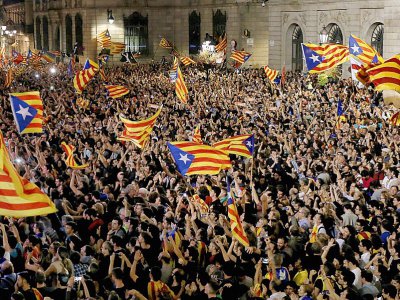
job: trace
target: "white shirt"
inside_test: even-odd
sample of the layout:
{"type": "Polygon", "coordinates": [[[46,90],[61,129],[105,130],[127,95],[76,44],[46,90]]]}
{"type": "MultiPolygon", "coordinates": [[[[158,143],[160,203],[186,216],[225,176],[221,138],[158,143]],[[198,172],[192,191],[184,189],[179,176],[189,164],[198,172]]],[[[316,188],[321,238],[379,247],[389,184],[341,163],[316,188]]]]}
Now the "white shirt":
{"type": "Polygon", "coordinates": [[[362,287],[361,278],[361,269],[357,267],[354,269],[350,271],[353,272],[355,276],[355,278],[353,284],[357,289],[360,289],[362,287]]]}

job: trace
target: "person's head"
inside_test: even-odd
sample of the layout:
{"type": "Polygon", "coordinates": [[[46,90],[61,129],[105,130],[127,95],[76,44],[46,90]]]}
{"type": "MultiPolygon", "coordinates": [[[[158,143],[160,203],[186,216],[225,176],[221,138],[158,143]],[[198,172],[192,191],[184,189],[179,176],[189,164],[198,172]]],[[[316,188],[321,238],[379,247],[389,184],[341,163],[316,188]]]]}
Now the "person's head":
{"type": "Polygon", "coordinates": [[[216,295],[219,288],[219,285],[217,281],[213,280],[209,280],[205,287],[205,294],[206,292],[207,296],[211,296],[216,295]]]}
{"type": "Polygon", "coordinates": [[[118,268],[114,268],[111,273],[111,279],[113,283],[116,283],[118,281],[122,281],[124,277],[124,274],[121,268],[117,267],[118,268]]]}
{"type": "Polygon", "coordinates": [[[373,280],[373,275],[371,271],[367,270],[362,270],[361,274],[361,278],[363,283],[371,283],[373,280]]]}
{"type": "Polygon", "coordinates": [[[120,229],[123,224],[122,220],[119,218],[114,218],[112,221],[111,225],[111,229],[114,231],[116,231],[120,229]]]}
{"type": "Polygon", "coordinates": [[[12,294],[10,299],[13,300],[25,300],[25,298],[23,294],[20,292],[18,291],[12,294]]]}
{"type": "Polygon", "coordinates": [[[23,271],[23,272],[18,273],[17,278],[17,285],[18,289],[26,290],[26,289],[30,287],[30,277],[28,272],[27,271],[23,271]]]}
{"type": "Polygon", "coordinates": [[[102,244],[101,251],[104,256],[109,256],[113,252],[113,248],[112,244],[108,241],[106,241],[102,244]]]}
{"type": "Polygon", "coordinates": [[[75,222],[71,221],[70,221],[65,224],[65,233],[69,236],[74,234],[77,230],[77,224],[75,222]]]}
{"type": "Polygon", "coordinates": [[[150,269],[150,279],[154,281],[158,281],[162,279],[161,278],[162,273],[160,268],[156,266],[150,269]]]}
{"type": "Polygon", "coordinates": [[[41,285],[45,284],[46,278],[46,277],[43,271],[39,270],[36,274],[35,276],[35,280],[37,284],[37,285],[41,285]]]}
{"type": "Polygon", "coordinates": [[[390,284],[386,284],[388,285],[383,285],[382,289],[382,293],[383,299],[387,299],[392,300],[390,299],[395,299],[397,295],[397,291],[395,287],[396,286],[394,286],[390,284]]]}

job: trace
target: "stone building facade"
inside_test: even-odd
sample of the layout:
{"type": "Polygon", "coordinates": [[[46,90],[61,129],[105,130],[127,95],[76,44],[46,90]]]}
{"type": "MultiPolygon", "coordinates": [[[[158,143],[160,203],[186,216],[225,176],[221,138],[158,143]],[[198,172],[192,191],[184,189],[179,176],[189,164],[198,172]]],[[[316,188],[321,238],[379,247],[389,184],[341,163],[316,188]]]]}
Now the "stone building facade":
{"type": "MultiPolygon", "coordinates": [[[[231,41],[235,41],[238,48],[253,53],[247,65],[259,67],[267,64],[277,69],[285,65],[287,70],[304,69],[300,43],[305,42],[319,43],[319,34],[325,25],[330,41],[348,44],[349,35],[353,33],[378,48],[386,58],[400,51],[400,28],[397,24],[400,11],[400,0],[345,0],[341,1],[325,0],[153,0],[116,0],[112,1],[100,0],[33,0],[32,5],[35,37],[34,42],[36,48],[44,48],[70,53],[76,41],[84,47],[83,56],[93,58],[101,51],[96,42],[96,35],[108,28],[113,41],[127,43],[127,50],[141,52],[143,58],[158,59],[164,55],[168,55],[168,51],[159,47],[160,37],[164,37],[173,42],[178,50],[185,54],[193,53],[203,41],[207,33],[215,36],[224,30],[228,33],[228,47],[231,41]],[[108,9],[116,22],[109,24],[108,19],[109,14],[108,9]]],[[[115,55],[112,60],[119,61],[120,57],[115,55]]]]}

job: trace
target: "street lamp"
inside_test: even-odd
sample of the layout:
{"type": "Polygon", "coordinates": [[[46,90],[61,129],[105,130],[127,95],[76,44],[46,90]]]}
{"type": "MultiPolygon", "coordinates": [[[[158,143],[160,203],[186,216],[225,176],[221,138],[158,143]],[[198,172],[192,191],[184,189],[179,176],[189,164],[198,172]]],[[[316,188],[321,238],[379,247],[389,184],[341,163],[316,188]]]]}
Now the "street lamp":
{"type": "Polygon", "coordinates": [[[112,10],[108,9],[107,11],[108,15],[108,20],[109,24],[113,24],[115,20],[112,14],[112,10]]]}
{"type": "Polygon", "coordinates": [[[320,43],[321,44],[326,44],[328,41],[328,33],[325,26],[323,26],[323,28],[319,35],[320,43]]]}

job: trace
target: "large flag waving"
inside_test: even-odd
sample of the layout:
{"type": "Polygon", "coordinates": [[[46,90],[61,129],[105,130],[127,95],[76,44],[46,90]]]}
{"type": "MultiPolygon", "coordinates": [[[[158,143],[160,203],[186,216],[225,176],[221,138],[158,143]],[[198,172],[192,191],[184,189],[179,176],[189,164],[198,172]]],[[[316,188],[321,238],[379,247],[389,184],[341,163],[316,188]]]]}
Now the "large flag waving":
{"type": "Polygon", "coordinates": [[[278,74],[278,71],[276,70],[271,69],[267,66],[264,66],[264,70],[266,75],[271,82],[275,82],[274,81],[276,78],[278,74]]]}
{"type": "Polygon", "coordinates": [[[105,48],[109,49],[111,46],[111,37],[109,33],[108,29],[102,32],[97,35],[97,42],[100,46],[101,48],[105,48]]]}
{"type": "Polygon", "coordinates": [[[116,42],[111,42],[110,50],[110,54],[115,55],[119,54],[125,50],[126,45],[124,43],[116,42]]]}
{"type": "Polygon", "coordinates": [[[111,99],[116,99],[121,97],[129,93],[129,90],[123,86],[115,85],[106,85],[107,92],[109,97],[113,98],[111,99]]]}
{"type": "Polygon", "coordinates": [[[189,57],[187,56],[182,56],[178,59],[180,59],[182,63],[186,66],[189,66],[191,64],[196,64],[196,62],[189,57]]]}
{"type": "Polygon", "coordinates": [[[42,133],[43,113],[43,104],[42,100],[38,91],[31,92],[15,93],[10,93],[10,98],[11,106],[15,121],[17,129],[20,134],[33,133],[42,133]]]}
{"type": "Polygon", "coordinates": [[[394,90],[400,93],[400,54],[399,54],[387,60],[383,63],[370,69],[366,71],[369,76],[370,81],[375,85],[375,90],[379,91],[386,90],[394,90]]]}
{"type": "Polygon", "coordinates": [[[349,48],[350,54],[351,54],[358,58],[363,64],[378,63],[382,63],[385,61],[384,60],[378,52],[364,41],[354,35],[350,35],[349,42],[349,48]]]}
{"type": "Polygon", "coordinates": [[[241,156],[248,157],[246,158],[252,157],[254,150],[254,135],[246,134],[245,135],[241,135],[235,136],[225,139],[213,144],[212,146],[222,151],[226,151],[229,154],[235,154],[241,156]]]}
{"type": "Polygon", "coordinates": [[[177,70],[177,78],[175,84],[175,91],[177,96],[183,103],[187,103],[188,99],[188,90],[185,83],[182,73],[178,65],[177,70]]]}
{"type": "Polygon", "coordinates": [[[227,202],[228,208],[228,215],[230,222],[232,235],[244,246],[247,247],[249,246],[249,241],[241,223],[239,213],[238,213],[236,205],[232,197],[230,183],[228,177],[226,178],[227,186],[227,190],[228,198],[227,202]]]}
{"type": "Polygon", "coordinates": [[[55,206],[48,196],[41,191],[36,185],[21,177],[16,170],[11,162],[2,134],[0,131],[0,215],[5,216],[10,216],[19,218],[24,217],[50,214],[56,212],[55,206]]]}
{"type": "Polygon", "coordinates": [[[343,45],[333,44],[318,45],[314,44],[302,44],[303,54],[309,73],[319,73],[330,69],[345,62],[349,59],[349,48],[343,45]]]}
{"type": "Polygon", "coordinates": [[[222,40],[217,44],[219,45],[216,45],[215,50],[217,52],[221,52],[226,50],[227,46],[227,36],[225,32],[223,35],[223,36],[222,40]]]}
{"type": "Polygon", "coordinates": [[[76,74],[73,81],[75,90],[79,94],[83,93],[82,92],[90,81],[95,75],[96,74],[96,70],[92,67],[91,68],[83,70],[81,70],[78,72],[76,74]]]}
{"type": "Polygon", "coordinates": [[[179,171],[183,175],[193,175],[195,174],[212,175],[218,174],[222,170],[231,168],[232,166],[228,155],[224,152],[207,145],[200,144],[193,142],[182,141],[180,142],[168,142],[167,144],[179,171]]]}
{"type": "Polygon", "coordinates": [[[242,64],[243,64],[250,58],[252,54],[245,51],[239,51],[233,50],[230,58],[232,59],[241,65],[242,64]]]}
{"type": "Polygon", "coordinates": [[[73,152],[75,151],[75,147],[73,145],[69,145],[64,142],[62,142],[61,145],[63,149],[67,156],[66,161],[65,161],[67,166],[73,169],[83,169],[89,166],[89,164],[79,165],[75,160],[73,156],[73,152]]]}

